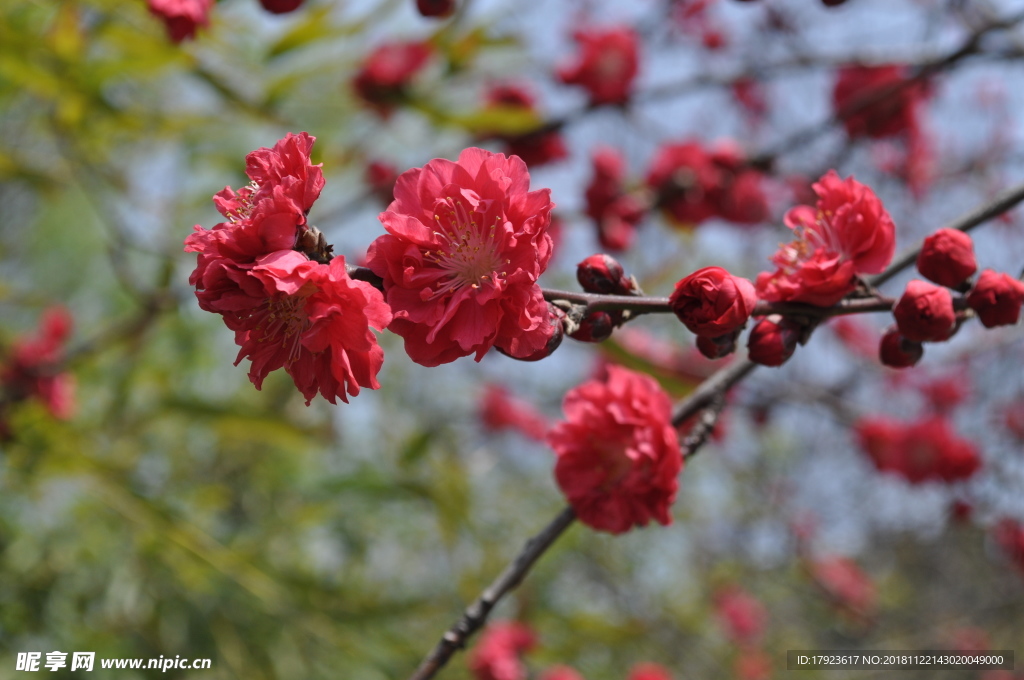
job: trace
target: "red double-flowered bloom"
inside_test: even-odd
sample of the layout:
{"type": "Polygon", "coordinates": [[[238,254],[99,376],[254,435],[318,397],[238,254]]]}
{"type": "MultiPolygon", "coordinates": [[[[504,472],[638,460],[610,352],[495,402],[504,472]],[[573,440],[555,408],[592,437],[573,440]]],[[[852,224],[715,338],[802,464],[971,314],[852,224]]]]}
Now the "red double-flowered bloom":
{"type": "Polygon", "coordinates": [[[819,198],[816,208],[804,205],[790,209],[785,218],[785,224],[797,235],[795,240],[781,247],[771,259],[779,268],[773,273],[765,272],[759,275],[756,282],[759,297],[771,301],[791,301],[823,306],[833,305],[855,289],[857,275],[881,273],[892,259],[895,248],[895,227],[888,213],[872,190],[851,177],[843,180],[832,170],[812,186],[819,198]]]}
{"type": "Polygon", "coordinates": [[[610,364],[606,381],[592,380],[570,391],[562,403],[566,420],[557,424],[548,434],[548,442],[558,457],[555,469],[556,481],[581,521],[595,529],[621,534],[635,526],[644,526],[652,519],[666,525],[671,522],[670,509],[678,488],[677,477],[683,466],[676,430],[671,424],[671,403],[668,396],[651,377],[610,364]]]}
{"type": "Polygon", "coordinates": [[[395,315],[389,328],[404,338],[406,351],[415,362],[434,367],[474,353],[479,361],[492,346],[515,358],[526,358],[544,348],[554,331],[537,279],[546,268],[552,253],[552,242],[547,233],[551,212],[550,190],[529,191],[529,173],[521,159],[470,147],[461,153],[457,163],[439,158],[402,174],[395,185],[395,200],[379,218],[389,234],[377,238],[368,249],[367,266],[383,280],[385,296],[395,315]]]}
{"type": "Polygon", "coordinates": [[[586,89],[593,105],[626,103],[631,95],[633,84],[639,68],[638,36],[632,29],[624,28],[578,30],[573,36],[581,49],[575,61],[558,68],[558,77],[563,83],[578,85],[586,89]]]}
{"type": "Polygon", "coordinates": [[[280,140],[273,148],[254,151],[247,158],[247,171],[252,184],[237,191],[227,187],[213,198],[216,206],[229,219],[208,231],[197,225],[185,242],[185,251],[198,253],[197,266],[190,278],[201,308],[221,314],[227,326],[234,331],[240,349],[236,364],[246,357],[252,361],[248,377],[259,390],[268,372],[284,367],[309,403],[318,392],[332,403],[359,393],[361,387],[379,388],[376,378],[384,356],[370,327],[382,330],[392,319],[381,293],[366,282],[352,280],[347,274],[344,259],[321,251],[313,255],[328,262],[312,260],[306,253],[310,232],[305,217],[324,185],[321,168],[311,164],[309,157],[314,138],[303,132],[280,140]]]}

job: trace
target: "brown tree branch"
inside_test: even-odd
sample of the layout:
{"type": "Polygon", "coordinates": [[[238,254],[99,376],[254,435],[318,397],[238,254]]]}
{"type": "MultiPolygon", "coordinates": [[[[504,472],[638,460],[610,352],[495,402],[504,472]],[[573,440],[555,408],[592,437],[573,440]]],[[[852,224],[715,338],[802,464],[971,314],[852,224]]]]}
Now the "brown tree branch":
{"type": "Polygon", "coordinates": [[[566,507],[541,532],[528,540],[512,562],[492,584],[467,608],[459,621],[448,630],[409,680],[427,680],[433,677],[447,662],[456,651],[464,647],[468,638],[483,626],[490,612],[503,596],[519,585],[536,561],[575,520],[576,516],[572,508],[566,507]]]}
{"type": "MultiPolygon", "coordinates": [[[[969,232],[978,226],[1010,210],[1024,200],[1024,182],[1000,193],[989,202],[972,210],[946,226],[945,228],[969,232]]],[[[914,264],[920,251],[920,246],[903,254],[885,271],[869,280],[869,284],[874,287],[880,286],[895,276],[903,270],[914,264]]]]}

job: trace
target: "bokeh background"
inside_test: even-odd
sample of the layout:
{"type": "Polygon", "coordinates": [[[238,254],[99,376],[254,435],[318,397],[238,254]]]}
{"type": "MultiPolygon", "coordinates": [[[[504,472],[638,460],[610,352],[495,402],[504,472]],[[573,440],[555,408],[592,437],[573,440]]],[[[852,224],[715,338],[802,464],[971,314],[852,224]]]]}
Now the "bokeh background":
{"type": "MultiPolygon", "coordinates": [[[[451,20],[424,19],[411,0],[307,0],[293,13],[272,16],[255,0],[218,1],[195,39],[176,44],[142,0],[8,0],[0,8],[0,336],[7,363],[50,308],[64,307],[74,323],[51,371],[70,375],[75,398],[63,413],[8,389],[0,401],[0,678],[14,678],[17,652],[95,651],[98,657],[206,657],[212,670],[167,672],[164,677],[403,679],[520,546],[565,505],[551,475],[553,454],[528,433],[480,418],[487,386],[500,386],[554,422],[564,393],[611,360],[650,372],[678,399],[715,368],[692,353],[693,338],[672,318],[641,318],[600,345],[566,342],[551,358],[529,365],[498,355],[427,369],[409,362],[398,339],[385,333],[382,387],[334,407],[317,398],[308,408],[286,374],[271,376],[257,392],[237,365],[231,331],[197,307],[187,278],[196,261],[181,248],[193,225],[220,221],[209,197],[226,185],[243,186],[245,154],[295,131],[310,131],[328,183],[309,220],[353,263],[383,230],[375,216],[385,205],[365,177],[372,160],[403,170],[475,145],[502,152],[495,128],[510,132],[556,123],[567,157],[531,168],[532,187],[551,187],[562,227],[544,286],[575,289],[575,264],[601,248],[583,200],[597,146],[615,146],[626,158],[628,185],[640,186],[653,156],[665,142],[732,140],[749,155],[772,158],[764,183],[771,214],[761,225],[738,225],[715,219],[685,230],[651,211],[620,259],[650,294],[667,295],[678,278],[710,264],[753,278],[787,234],[780,217],[828,167],[872,185],[896,220],[899,252],[1023,177],[1024,28],[981,29],[1024,10],[1011,0],[852,0],[834,8],[809,0],[465,1],[451,20]],[[933,65],[980,33],[977,52],[934,69],[919,120],[929,152],[909,174],[909,138],[851,139],[833,117],[831,93],[838,66],[851,63],[933,65]],[[572,31],[589,26],[634,28],[641,38],[639,74],[629,106],[590,108],[583,90],[559,83],[554,72],[576,52],[572,31]],[[424,41],[432,54],[389,117],[354,95],[350,82],[374,47],[393,41],[424,41]],[[487,110],[485,92],[501,81],[523,83],[537,97],[534,113],[487,110]],[[735,83],[742,77],[755,85],[764,106],[745,105],[735,83]]],[[[966,327],[907,373],[883,369],[867,349],[891,320],[878,315],[824,328],[782,369],[762,369],[733,394],[719,436],[684,469],[673,524],[614,537],[573,526],[494,616],[529,623],[540,642],[526,658],[531,674],[564,662],[591,680],[623,679],[637,662],[659,662],[677,678],[784,677],[786,649],[1024,649],[1024,579],[1019,558],[992,533],[1000,519],[1024,520],[1024,383],[1020,329],[966,327]],[[914,485],[876,471],[856,445],[849,424],[864,414],[917,419],[937,411],[981,451],[985,467],[966,483],[914,485]],[[761,631],[753,642],[736,637],[721,601],[735,587],[760,601],[761,631]]],[[[980,266],[1018,273],[1024,264],[1021,221],[1014,211],[975,232],[980,266]]],[[[98,669],[61,677],[155,677],[158,672],[98,669]]],[[[461,655],[441,677],[471,677],[461,655]]],[[[897,296],[910,272],[884,289],[897,296]]],[[[932,677],[982,677],[963,670],[932,677]]],[[[810,670],[801,677],[844,677],[810,670]]]]}

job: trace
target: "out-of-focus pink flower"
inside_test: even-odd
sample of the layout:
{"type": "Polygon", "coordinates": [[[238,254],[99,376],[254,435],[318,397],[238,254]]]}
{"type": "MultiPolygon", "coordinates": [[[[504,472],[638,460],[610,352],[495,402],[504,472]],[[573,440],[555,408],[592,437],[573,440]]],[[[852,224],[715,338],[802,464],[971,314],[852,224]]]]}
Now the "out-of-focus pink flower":
{"type": "Polygon", "coordinates": [[[914,423],[904,423],[883,418],[863,418],[853,425],[860,445],[879,471],[895,473],[913,484],[932,480],[950,482],[960,481],[971,477],[981,468],[982,460],[971,442],[956,435],[945,418],[936,416],[914,423]]]}
{"type": "Polygon", "coordinates": [[[371,160],[366,166],[364,173],[364,180],[378,202],[387,207],[394,199],[394,187],[399,174],[397,169],[393,164],[380,160],[371,160]]]}
{"type": "Polygon", "coordinates": [[[566,420],[555,425],[548,435],[548,442],[558,457],[555,469],[556,480],[581,521],[595,529],[621,534],[635,526],[645,526],[652,518],[663,525],[671,522],[670,508],[678,488],[677,476],[683,465],[676,432],[671,423],[671,401],[652,378],[615,365],[609,365],[607,381],[592,380],[570,391],[562,402],[566,420]]]}
{"type": "Polygon", "coordinates": [[[940,229],[924,239],[921,250],[916,261],[917,270],[926,278],[940,285],[956,289],[978,270],[971,237],[963,231],[952,229],[940,229]]]}
{"type": "Polygon", "coordinates": [[[768,109],[766,94],[760,83],[756,80],[746,77],[735,80],[732,84],[732,92],[733,96],[748,116],[755,121],[762,121],[767,113],[768,109]]]}
{"type": "Polygon", "coordinates": [[[941,415],[947,413],[963,403],[971,395],[971,382],[969,374],[964,370],[954,374],[925,380],[918,385],[918,389],[927,402],[932,411],[941,415]]]}
{"type": "Polygon", "coordinates": [[[966,626],[955,629],[949,636],[949,641],[945,648],[951,650],[972,653],[983,653],[991,649],[988,633],[980,628],[966,626]]]}
{"type": "Polygon", "coordinates": [[[581,674],[572,668],[564,665],[556,665],[545,670],[540,676],[540,680],[585,680],[581,674]]]}
{"type": "MultiPolygon", "coordinates": [[[[55,418],[66,419],[71,417],[75,408],[73,376],[61,370],[65,344],[72,333],[73,320],[69,312],[63,307],[52,307],[43,314],[38,333],[34,336],[17,339],[0,366],[0,394],[3,398],[0,402],[33,399],[41,401],[55,418]]],[[[3,417],[0,413],[0,432],[4,429],[3,417]]]]}
{"type": "Polygon", "coordinates": [[[589,94],[592,105],[626,103],[631,95],[633,83],[639,68],[638,37],[632,29],[622,28],[578,30],[572,35],[581,49],[575,60],[558,68],[557,74],[562,83],[582,86],[589,94]]]}
{"type": "Polygon", "coordinates": [[[520,656],[537,645],[537,638],[533,631],[525,624],[509,621],[491,623],[481,636],[480,640],[469,655],[468,660],[469,667],[476,680],[526,680],[526,669],[521,660],[520,656]]]}
{"type": "Polygon", "coordinates": [[[889,215],[871,189],[852,178],[842,179],[831,169],[813,188],[819,197],[816,209],[805,205],[790,209],[785,218],[785,224],[795,232],[796,240],[780,248],[771,260],[779,267],[774,273],[765,272],[759,275],[756,283],[759,296],[765,300],[801,302],[821,306],[831,306],[855,289],[857,274],[882,272],[891,260],[895,249],[895,227],[889,215]]]}
{"type": "Polygon", "coordinates": [[[529,174],[522,160],[470,147],[462,152],[457,162],[439,159],[401,174],[395,186],[395,201],[379,217],[388,233],[375,240],[368,249],[367,266],[383,280],[385,296],[395,315],[389,328],[404,338],[406,351],[415,362],[433,367],[475,353],[478,362],[493,345],[513,358],[526,358],[545,347],[553,332],[548,307],[537,281],[552,255],[552,242],[547,233],[552,206],[549,189],[529,191],[529,174]]]}
{"type": "Polygon", "coordinates": [[[867,66],[853,65],[841,68],[833,92],[833,104],[836,115],[841,117],[848,134],[852,137],[861,136],[880,138],[911,131],[918,127],[918,109],[928,96],[928,89],[922,83],[908,83],[907,68],[901,65],[867,66]]]}
{"type": "Polygon", "coordinates": [[[849,351],[857,355],[874,358],[877,354],[878,344],[878,337],[877,332],[866,325],[862,322],[848,316],[837,316],[829,322],[828,327],[849,351]]]}
{"type": "Polygon", "coordinates": [[[735,662],[735,673],[738,680],[769,680],[772,676],[772,660],[770,656],[761,650],[752,648],[746,648],[741,651],[735,662]]]}
{"type": "Polygon", "coordinates": [[[1024,524],[1011,518],[1002,518],[993,529],[993,536],[996,542],[1006,555],[1020,570],[1024,571],[1024,524]]]}
{"type": "Polygon", "coordinates": [[[1018,439],[1024,441],[1024,399],[1019,399],[1007,405],[1003,411],[1003,423],[1007,429],[1018,439]]]}
{"type": "Polygon", "coordinates": [[[1024,298],[1024,283],[1004,273],[998,273],[990,269],[982,271],[975,285],[968,295],[967,302],[970,308],[974,310],[982,324],[987,328],[1005,325],[1012,325],[1018,322],[1024,298]]]}
{"type": "Polygon", "coordinates": [[[626,680],[672,680],[672,675],[662,666],[658,664],[648,662],[635,665],[630,671],[626,680]]]}
{"type": "Polygon", "coordinates": [[[193,38],[198,28],[207,26],[209,22],[208,15],[214,0],[147,0],[149,11],[163,21],[169,36],[173,42],[180,43],[187,39],[193,38]]]}
{"type": "Polygon", "coordinates": [[[691,228],[712,217],[717,217],[740,224],[755,224],[765,220],[768,213],[767,199],[761,186],[763,178],[761,173],[747,165],[742,153],[736,145],[726,141],[706,150],[701,144],[693,141],[662,146],[652,161],[646,180],[647,184],[657,194],[656,203],[671,222],[683,228],[691,228]]]}
{"type": "MultiPolygon", "coordinates": [[[[530,168],[564,159],[568,156],[568,151],[560,133],[556,128],[540,125],[538,129],[517,134],[499,133],[482,133],[482,137],[496,137],[505,143],[507,154],[519,156],[530,168]]],[[[488,91],[486,96],[487,106],[494,108],[498,107],[516,109],[529,113],[536,112],[534,96],[522,85],[506,83],[492,86],[488,91]]]]}
{"type": "Polygon", "coordinates": [[[677,283],[669,301],[674,313],[690,331],[699,336],[714,338],[730,334],[743,328],[750,316],[757,301],[756,293],[753,284],[744,278],[733,276],[725,269],[718,267],[706,267],[690,274],[677,283]]]}
{"type": "Polygon", "coordinates": [[[637,225],[645,218],[647,207],[634,195],[626,192],[624,181],[626,169],[624,159],[618,151],[610,147],[600,146],[594,150],[592,157],[593,176],[585,192],[586,207],[585,212],[594,222],[601,247],[616,253],[629,249],[633,241],[637,225]]]}
{"type": "Polygon", "coordinates": [[[529,403],[515,397],[505,388],[495,384],[487,384],[484,389],[484,394],[481,400],[479,415],[484,426],[491,430],[499,430],[509,428],[518,430],[527,437],[540,441],[544,441],[548,427],[547,419],[529,403]]]}
{"type": "Polygon", "coordinates": [[[382,116],[388,117],[394,109],[407,101],[409,88],[415,75],[425,66],[431,55],[432,51],[428,44],[417,42],[385,43],[374,49],[366,58],[352,81],[353,90],[370,106],[382,116]]]}
{"type": "Polygon", "coordinates": [[[237,192],[227,187],[214,197],[215,205],[228,220],[207,231],[198,225],[185,242],[185,251],[198,253],[197,266],[190,278],[201,308],[221,314],[241,348],[236,363],[247,357],[251,360],[249,378],[259,390],[268,372],[284,367],[308,402],[319,392],[332,403],[359,393],[359,387],[379,388],[376,378],[384,357],[371,328],[382,330],[392,318],[380,292],[367,283],[349,278],[343,257],[334,257],[306,225],[306,214],[324,186],[321,168],[310,163],[309,155],[315,138],[303,133],[287,136],[270,149],[262,148],[247,156],[247,173],[253,182],[237,192]]]}
{"type": "Polygon", "coordinates": [[[935,342],[947,339],[951,334],[956,318],[952,297],[949,290],[921,280],[912,280],[907,285],[905,291],[894,307],[893,311],[900,333],[909,340],[917,342],[935,342]]]}
{"type": "Polygon", "coordinates": [[[765,625],[767,621],[767,612],[762,604],[754,597],[738,586],[733,585],[719,591],[715,596],[715,607],[717,616],[728,637],[733,643],[746,645],[757,642],[763,634],[765,625]]]}
{"type": "Polygon", "coordinates": [[[837,604],[860,615],[869,615],[874,611],[876,604],[876,589],[873,583],[857,564],[848,558],[837,556],[816,559],[810,566],[812,577],[837,604]]]}

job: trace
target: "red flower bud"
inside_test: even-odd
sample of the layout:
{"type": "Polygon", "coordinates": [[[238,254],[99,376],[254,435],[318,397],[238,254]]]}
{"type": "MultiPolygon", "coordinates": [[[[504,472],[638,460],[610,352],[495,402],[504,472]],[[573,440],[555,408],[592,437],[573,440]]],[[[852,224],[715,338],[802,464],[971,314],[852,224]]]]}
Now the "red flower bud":
{"type": "Polygon", "coordinates": [[[795,350],[800,334],[799,326],[788,319],[773,317],[762,320],[756,324],[752,330],[748,339],[748,353],[750,361],[767,366],[780,366],[791,357],[795,350]]]}
{"type": "Polygon", "coordinates": [[[924,277],[938,284],[951,288],[957,288],[978,270],[971,237],[963,231],[952,229],[941,229],[925,239],[916,262],[917,269],[924,277]]]}
{"type": "Polygon", "coordinates": [[[704,336],[698,336],[696,344],[697,348],[703,356],[709,359],[716,359],[724,357],[734,352],[736,348],[736,341],[740,331],[715,338],[711,338],[704,336]]]}
{"type": "Polygon", "coordinates": [[[260,3],[264,9],[272,13],[277,14],[289,13],[300,7],[304,0],[260,0],[260,3]]]}
{"type": "Polygon", "coordinates": [[[596,254],[587,258],[578,264],[576,273],[577,279],[585,292],[609,295],[617,295],[628,294],[633,284],[626,279],[623,268],[620,263],[607,254],[596,254]]]}
{"type": "Polygon", "coordinates": [[[697,271],[678,282],[669,300],[671,307],[677,316],[689,330],[697,335],[713,338],[729,334],[741,329],[746,323],[757,301],[757,297],[753,284],[745,279],[733,276],[720,267],[708,267],[697,271]]]}
{"type": "Polygon", "coordinates": [[[564,336],[564,321],[566,317],[565,311],[549,302],[548,304],[549,318],[549,322],[554,328],[553,332],[545,346],[533,353],[524,357],[518,357],[510,355],[495,344],[495,348],[498,352],[517,360],[530,362],[537,361],[551,355],[560,345],[564,336]]]}
{"type": "Polygon", "coordinates": [[[454,13],[456,6],[455,0],[416,0],[417,8],[420,14],[425,17],[447,17],[454,13]]]}
{"type": "Polygon", "coordinates": [[[607,312],[599,311],[590,314],[582,320],[578,329],[570,335],[573,339],[584,342],[601,342],[607,339],[611,335],[615,325],[614,321],[611,316],[607,312]]]}
{"type": "Polygon", "coordinates": [[[900,333],[909,340],[917,342],[942,341],[949,337],[955,321],[955,314],[951,295],[949,290],[921,280],[911,280],[893,311],[900,333]]]}
{"type": "Polygon", "coordinates": [[[882,338],[879,349],[879,358],[883,365],[895,368],[903,368],[915,365],[923,355],[923,347],[921,343],[908,340],[900,334],[895,328],[888,331],[882,338]]]}
{"type": "Polygon", "coordinates": [[[967,297],[967,303],[976,313],[983,325],[988,328],[1004,325],[1012,325],[1017,323],[1024,300],[1024,283],[1004,273],[998,273],[987,268],[981,273],[976,284],[967,297]]]}

